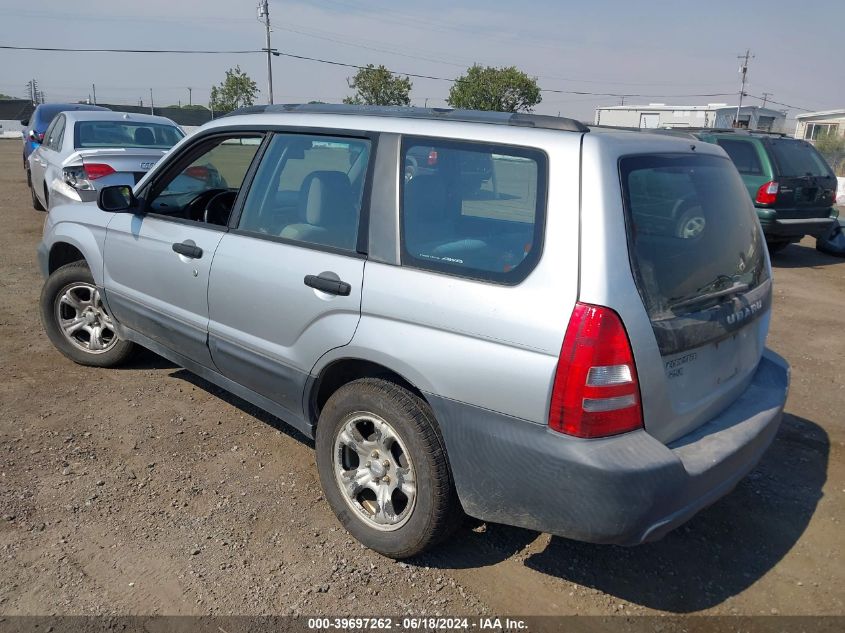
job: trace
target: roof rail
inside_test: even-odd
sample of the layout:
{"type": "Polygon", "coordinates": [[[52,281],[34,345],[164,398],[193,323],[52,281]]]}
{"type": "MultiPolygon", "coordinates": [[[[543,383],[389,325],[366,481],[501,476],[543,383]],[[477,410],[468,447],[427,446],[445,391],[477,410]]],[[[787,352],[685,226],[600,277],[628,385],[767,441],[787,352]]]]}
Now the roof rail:
{"type": "Polygon", "coordinates": [[[544,115],[440,108],[425,108],[398,106],[364,106],[340,104],[277,104],[244,107],[229,113],[224,116],[265,113],[298,113],[370,116],[451,121],[505,125],[577,132],[590,132],[588,127],[574,119],[544,115]]]}
{"type": "Polygon", "coordinates": [[[671,131],[697,133],[720,133],[718,134],[728,133],[742,135],[756,135],[754,134],[785,137],[788,136],[786,133],[761,130],[753,130],[745,128],[722,128],[700,127],[666,127],[664,128],[658,128],[662,131],[671,131]]]}
{"type": "Polygon", "coordinates": [[[670,127],[646,128],[619,126],[599,124],[597,125],[590,125],[590,128],[614,130],[663,134],[694,137],[699,134],[717,134],[728,133],[748,136],[755,135],[759,135],[783,137],[789,137],[788,134],[780,132],[772,132],[760,130],[750,130],[743,128],[722,128],[700,127],[670,127]]]}

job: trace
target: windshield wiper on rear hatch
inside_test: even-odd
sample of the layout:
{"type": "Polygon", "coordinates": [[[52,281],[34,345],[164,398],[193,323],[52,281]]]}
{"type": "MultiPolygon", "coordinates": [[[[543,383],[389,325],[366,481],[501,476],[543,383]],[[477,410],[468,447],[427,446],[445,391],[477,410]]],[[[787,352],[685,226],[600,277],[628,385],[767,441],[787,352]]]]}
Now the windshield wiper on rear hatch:
{"type": "MultiPolygon", "coordinates": [[[[672,309],[693,305],[728,296],[734,296],[743,293],[749,289],[748,283],[735,282],[731,286],[689,298],[680,300],[669,304],[668,307],[672,309]]],[[[714,284],[709,284],[702,289],[704,289],[714,284]]]]}

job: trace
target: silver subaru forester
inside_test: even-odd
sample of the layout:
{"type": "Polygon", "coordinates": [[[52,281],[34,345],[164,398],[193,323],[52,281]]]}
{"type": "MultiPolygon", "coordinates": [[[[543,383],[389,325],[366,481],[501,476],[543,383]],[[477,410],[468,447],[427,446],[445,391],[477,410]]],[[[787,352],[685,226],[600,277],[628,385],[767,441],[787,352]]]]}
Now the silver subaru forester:
{"type": "Polygon", "coordinates": [[[739,176],[724,151],[715,145],[661,135],[596,128],[558,117],[461,111],[315,105],[254,107],[212,122],[181,142],[136,185],[104,188],[97,202],[55,207],[50,211],[38,253],[45,281],[40,304],[45,330],[59,351],[80,364],[104,367],[120,364],[139,344],[255,404],[315,439],[317,465],[327,501],[345,528],[364,544],[392,558],[412,557],[446,537],[463,514],[595,543],[636,544],[659,538],[729,492],[759,460],[777,431],[788,389],[789,366],[765,348],[772,298],[771,270],[760,226],[739,176]]]}

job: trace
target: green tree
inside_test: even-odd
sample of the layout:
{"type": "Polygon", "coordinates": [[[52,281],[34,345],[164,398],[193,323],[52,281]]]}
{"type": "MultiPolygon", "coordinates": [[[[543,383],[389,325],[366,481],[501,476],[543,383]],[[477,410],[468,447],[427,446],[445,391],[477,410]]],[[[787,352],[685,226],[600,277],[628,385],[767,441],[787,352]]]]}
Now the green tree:
{"type": "Polygon", "coordinates": [[[217,113],[225,113],[243,107],[253,105],[258,91],[257,83],[238,67],[227,69],[224,81],[218,86],[212,86],[211,91],[210,107],[217,113]]]}
{"type": "Polygon", "coordinates": [[[530,112],[542,99],[537,80],[513,66],[500,68],[486,67],[475,64],[463,75],[457,79],[451,88],[447,101],[452,108],[512,112],[530,112]]]}
{"type": "Polygon", "coordinates": [[[814,142],[815,147],[830,165],[838,176],[845,176],[845,137],[839,135],[837,129],[832,132],[822,136],[814,142]]]}
{"type": "Polygon", "coordinates": [[[0,93],[0,100],[15,100],[15,97],[10,96],[2,93],[0,93]]]}
{"type": "Polygon", "coordinates": [[[358,105],[393,105],[406,106],[410,105],[410,92],[412,84],[408,76],[402,77],[394,74],[382,65],[376,67],[371,64],[358,71],[353,78],[347,80],[350,88],[356,91],[354,95],[344,99],[344,103],[358,105]]]}

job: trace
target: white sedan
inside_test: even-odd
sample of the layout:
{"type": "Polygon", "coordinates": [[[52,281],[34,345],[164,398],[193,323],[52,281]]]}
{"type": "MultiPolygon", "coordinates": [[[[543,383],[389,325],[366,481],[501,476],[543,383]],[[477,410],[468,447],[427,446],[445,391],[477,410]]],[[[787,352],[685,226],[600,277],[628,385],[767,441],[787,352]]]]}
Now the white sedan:
{"type": "Polygon", "coordinates": [[[31,176],[31,191],[33,207],[40,210],[48,209],[58,204],[94,201],[99,189],[111,185],[133,185],[174,145],[185,136],[184,132],[169,118],[141,114],[100,111],[65,111],[55,117],[45,133],[43,141],[28,158],[31,176]]]}

